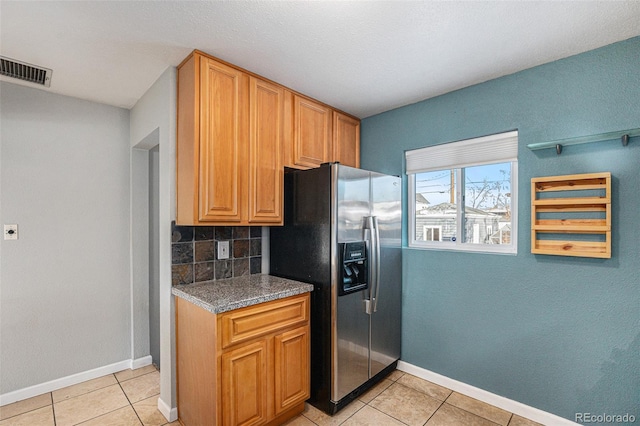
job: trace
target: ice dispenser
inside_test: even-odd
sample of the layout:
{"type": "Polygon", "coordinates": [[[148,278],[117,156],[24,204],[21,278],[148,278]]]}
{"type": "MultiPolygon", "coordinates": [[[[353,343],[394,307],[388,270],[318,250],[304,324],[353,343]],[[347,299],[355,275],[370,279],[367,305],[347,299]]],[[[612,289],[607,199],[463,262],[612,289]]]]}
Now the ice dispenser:
{"type": "Polygon", "coordinates": [[[339,244],[341,250],[342,270],[342,281],[339,290],[339,294],[343,295],[368,288],[367,275],[367,247],[365,241],[343,243],[339,244]]]}

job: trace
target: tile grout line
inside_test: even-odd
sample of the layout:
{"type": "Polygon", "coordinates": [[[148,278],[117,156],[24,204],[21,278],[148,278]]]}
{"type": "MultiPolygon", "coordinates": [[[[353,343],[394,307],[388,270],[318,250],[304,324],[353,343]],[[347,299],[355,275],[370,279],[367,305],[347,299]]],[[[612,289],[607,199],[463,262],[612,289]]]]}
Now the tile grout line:
{"type": "MultiPolygon", "coordinates": [[[[144,426],[144,423],[138,414],[129,397],[122,387],[122,383],[131,380],[153,373],[153,370],[151,372],[132,377],[121,381],[116,377],[116,373],[112,373],[117,383],[125,397],[129,405],[132,409],[140,422],[140,424],[144,426]]],[[[88,419],[81,423],[83,423],[87,421],[95,419],[104,415],[112,413],[125,407],[120,407],[110,411],[102,414],[91,419],[88,419]]],[[[87,392],[90,393],[92,392],[87,392]]]]}
{"type": "MultiPolygon", "coordinates": [[[[317,426],[318,426],[318,424],[304,414],[304,410],[302,413],[303,418],[304,417],[312,423],[317,426]]],[[[306,401],[305,404],[307,404],[312,405],[308,403],[306,401]]]]}
{"type": "MultiPolygon", "coordinates": [[[[447,403],[445,399],[438,408],[433,414],[430,418],[446,403],[450,406],[465,412],[471,415],[479,418],[489,422],[497,426],[501,426],[500,424],[493,421],[487,418],[472,412],[465,409],[452,404],[447,403]]],[[[513,415],[513,413],[507,412],[511,415],[513,415]]],[[[505,426],[508,426],[508,422],[507,425],[505,426]]]]}
{"type": "MultiPolygon", "coordinates": [[[[495,422],[492,420],[475,413],[463,408],[458,406],[454,404],[448,404],[451,406],[466,412],[470,414],[490,422],[498,426],[502,426],[500,424],[495,422]]],[[[503,410],[490,404],[485,403],[482,401],[477,400],[474,398],[468,397],[470,398],[480,402],[494,408],[497,408],[510,414],[509,420],[506,425],[507,426],[508,426],[513,416],[513,413],[505,410],[503,410]]],[[[447,398],[447,400],[456,392],[452,390],[452,392],[447,398]]],[[[458,393],[460,395],[467,396],[462,394],[458,393]]],[[[442,402],[446,402],[446,400],[442,402]]]]}
{"type": "MultiPolygon", "coordinates": [[[[87,419],[84,420],[78,423],[76,423],[72,426],[77,426],[92,420],[94,420],[100,417],[114,412],[120,409],[125,408],[123,407],[119,407],[115,409],[101,414],[97,416],[87,419]]],[[[129,400],[126,394],[120,385],[120,384],[116,377],[115,378],[115,373],[112,373],[117,382],[125,397],[129,403],[130,404],[129,400]]],[[[87,395],[96,391],[99,390],[106,388],[107,386],[105,386],[105,387],[93,390],[84,394],[78,395],[72,398],[75,398],[83,395],[87,395]]],[[[108,386],[113,386],[112,384],[108,386]]]]}
{"type": "Polygon", "coordinates": [[[317,426],[318,426],[317,423],[316,423],[308,417],[304,415],[304,413],[302,413],[302,416],[305,418],[313,424],[317,426]]]}
{"type": "MultiPolygon", "coordinates": [[[[453,392],[453,391],[443,400],[438,399],[420,390],[414,388],[410,386],[400,383],[396,380],[394,383],[398,385],[418,392],[428,397],[429,398],[439,402],[438,407],[434,411],[427,419],[423,425],[424,426],[435,414],[442,406],[448,398],[453,392]]],[[[382,412],[385,414],[405,424],[407,424],[399,419],[397,419],[390,414],[382,412]]],[[[390,386],[373,399],[374,400],[380,395],[390,388],[390,386]]],[[[383,412],[380,410],[377,411],[383,412]]],[[[374,408],[376,407],[371,407],[374,408]]]]}
{"type": "MultiPolygon", "coordinates": [[[[497,426],[501,426],[501,424],[479,414],[457,406],[457,405],[447,403],[447,400],[455,393],[453,390],[446,388],[450,393],[442,400],[434,397],[423,391],[398,382],[399,379],[403,377],[406,373],[394,380],[388,379],[395,383],[396,383],[419,392],[439,402],[438,406],[422,425],[425,426],[446,403],[451,406],[467,413],[473,416],[491,423],[497,426]]],[[[406,424],[400,419],[375,407],[370,404],[372,402],[387,390],[389,389],[389,386],[372,398],[369,402],[365,402],[358,398],[356,400],[365,404],[340,423],[340,426],[344,424],[365,406],[367,406],[404,424],[406,424]]],[[[514,413],[505,410],[501,410],[509,414],[509,418],[506,424],[508,426],[513,419],[514,413]]],[[[319,425],[303,413],[301,415],[315,425],[319,425]]],[[[489,404],[488,403],[489,407],[495,407],[489,404]]]]}
{"type": "Polygon", "coordinates": [[[352,417],[362,409],[366,404],[362,404],[364,405],[361,407],[353,413],[342,422],[339,424],[341,425],[345,423],[352,417]]]}
{"type": "MultiPolygon", "coordinates": [[[[119,381],[116,376],[116,379],[120,388],[128,402],[134,413],[140,422],[140,424],[144,426],[144,423],[137,412],[133,406],[133,404],[129,398],[129,397],[122,387],[122,385],[120,381],[119,381]]],[[[151,374],[152,373],[147,373],[142,375],[128,379],[129,380],[139,377],[141,377],[147,374],[151,374]]],[[[127,381],[126,379],[122,382],[127,381]]]]}
{"type": "MultiPolygon", "coordinates": [[[[155,371],[151,371],[137,376],[131,377],[127,379],[121,381],[116,377],[115,376],[116,373],[113,373],[114,377],[115,377],[118,384],[145,376],[151,374],[155,372],[159,372],[160,371],[156,369],[155,371]]],[[[145,367],[140,367],[143,368],[145,367]]],[[[122,370],[125,371],[127,370],[122,370]]],[[[136,370],[131,370],[134,371],[136,370]]]]}
{"type": "MultiPolygon", "coordinates": [[[[423,426],[427,424],[430,419],[438,412],[446,402],[455,392],[452,389],[444,388],[450,391],[449,395],[443,400],[440,400],[433,397],[422,391],[406,385],[402,383],[398,383],[398,381],[402,376],[399,377],[399,378],[393,381],[393,382],[406,387],[417,391],[435,400],[440,402],[437,409],[433,412],[425,422],[423,426]]],[[[502,426],[500,424],[493,421],[492,420],[472,412],[465,409],[452,404],[448,404],[453,407],[457,408],[470,414],[481,419],[485,420],[498,426],[502,426]]],[[[511,421],[513,417],[513,413],[503,410],[504,411],[510,414],[509,420],[506,426],[508,426],[511,421]]],[[[390,414],[379,410],[377,410],[403,423],[401,420],[396,418],[390,414]]],[[[371,402],[387,390],[391,386],[389,386],[379,394],[370,401],[371,402]]],[[[369,405],[369,403],[365,403],[365,405],[369,405]]],[[[376,408],[372,406],[370,407],[376,409],[376,408]]],[[[489,404],[491,407],[495,407],[489,404]]]]}
{"type": "Polygon", "coordinates": [[[396,420],[404,425],[410,426],[408,424],[401,420],[395,417],[390,414],[383,411],[372,406],[367,403],[365,405],[387,416],[392,418],[392,419],[396,420]]]}
{"type": "Polygon", "coordinates": [[[427,424],[435,415],[442,407],[445,403],[445,401],[440,401],[440,403],[436,409],[427,419],[423,425],[423,426],[427,425],[427,424]]]}
{"type": "MultiPolygon", "coordinates": [[[[392,384],[387,387],[378,394],[368,402],[365,405],[383,414],[392,418],[405,425],[408,424],[403,421],[395,417],[389,413],[387,413],[369,404],[376,399],[386,391],[394,384],[396,384],[412,389],[411,387],[407,386],[402,383],[398,383],[398,380],[404,376],[404,374],[395,380],[391,380],[392,384]]],[[[423,425],[424,426],[435,412],[439,409],[443,402],[441,403],[431,416],[427,419],[423,425]]],[[[430,396],[423,392],[417,391],[424,394],[430,397],[430,396]]],[[[416,390],[418,389],[413,389],[416,390]]]]}
{"type": "MultiPolygon", "coordinates": [[[[116,383],[109,384],[95,389],[66,398],[62,399],[59,401],[55,401],[53,397],[53,391],[38,395],[35,397],[43,396],[48,394],[49,403],[43,406],[22,412],[3,419],[3,421],[16,418],[50,406],[52,415],[53,426],[57,426],[56,409],[56,404],[75,399],[95,392],[117,384],[127,400],[127,404],[131,407],[142,425],[144,425],[144,423],[137,412],[130,399],[122,387],[122,383],[148,375],[153,373],[155,371],[151,371],[146,373],[120,381],[116,376],[116,373],[109,374],[114,377],[116,383]]],[[[126,407],[126,405],[85,420],[75,424],[81,424],[111,413],[126,407]]],[[[170,422],[165,422],[162,426],[170,424],[170,422]]],[[[105,375],[103,377],[107,377],[110,375],[105,375]]]]}
{"type": "Polygon", "coordinates": [[[53,425],[56,426],[57,424],[55,413],[55,408],[53,400],[53,392],[49,392],[49,394],[51,402],[51,406],[53,418],[53,425]]]}
{"type": "MultiPolygon", "coordinates": [[[[365,402],[358,398],[351,402],[359,401],[363,403],[363,406],[361,407],[337,426],[343,425],[345,423],[358,412],[362,410],[366,405],[373,409],[396,420],[405,425],[408,425],[401,420],[396,418],[390,414],[378,409],[370,404],[374,400],[388,389],[394,384],[397,383],[400,385],[411,388],[401,383],[398,383],[398,380],[403,377],[407,373],[404,373],[399,377],[395,379],[390,379],[386,378],[393,383],[387,387],[379,393],[372,398],[369,402],[365,402]]],[[[308,417],[303,413],[301,415],[310,421],[315,425],[318,426],[318,424],[308,417]]],[[[443,400],[438,408],[445,402],[443,400]]],[[[431,418],[429,417],[427,421],[431,418]]]]}
{"type": "MultiPolygon", "coordinates": [[[[50,403],[52,404],[49,404],[39,407],[28,410],[8,417],[1,420],[0,421],[1,422],[7,421],[7,420],[33,412],[45,408],[50,405],[52,406],[53,402],[50,403]]],[[[29,398],[26,398],[25,400],[45,395],[48,393],[50,396],[50,400],[52,401],[52,396],[52,392],[48,392],[29,398]]],[[[10,404],[1,407],[6,407],[24,401],[24,400],[20,400],[10,404]]]]}
{"type": "MultiPolygon", "coordinates": [[[[115,377],[115,373],[112,374],[116,380],[117,384],[121,390],[127,400],[128,404],[133,410],[142,425],[144,424],[139,417],[128,396],[122,387],[120,381],[115,377]]],[[[110,414],[116,411],[126,407],[127,406],[122,406],[124,407],[119,407],[107,412],[101,414],[92,418],[84,420],[82,422],[74,424],[74,426],[80,425],[87,422],[98,418],[105,415],[110,414]]],[[[105,386],[105,387],[93,390],[84,394],[75,396],[74,398],[84,395],[86,395],[105,388],[109,386],[105,386]]],[[[123,381],[129,380],[144,376],[151,373],[147,373],[142,375],[131,378],[123,381]]]]}
{"type": "MultiPolygon", "coordinates": [[[[466,412],[472,415],[490,422],[498,426],[502,426],[500,424],[495,422],[492,420],[470,411],[453,404],[450,404],[446,401],[456,392],[450,389],[444,388],[450,391],[450,394],[445,398],[434,412],[427,421],[431,419],[440,408],[446,403],[451,406],[466,412]]],[[[412,387],[404,385],[401,383],[399,384],[408,387],[424,394],[430,397],[439,401],[438,399],[432,397],[426,393],[412,387]]],[[[508,426],[514,414],[508,411],[499,409],[506,412],[510,415],[509,420],[505,426],[508,426]]],[[[489,406],[495,408],[499,408],[492,405],[484,403],[489,406]]],[[[476,398],[470,398],[475,399],[476,398]]]]}

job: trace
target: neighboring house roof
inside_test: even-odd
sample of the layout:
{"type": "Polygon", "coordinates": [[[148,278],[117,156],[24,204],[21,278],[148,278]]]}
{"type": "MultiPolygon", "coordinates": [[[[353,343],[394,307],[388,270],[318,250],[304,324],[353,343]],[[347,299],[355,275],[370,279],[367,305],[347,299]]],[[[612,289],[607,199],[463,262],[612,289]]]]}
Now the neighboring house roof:
{"type": "MultiPolygon", "coordinates": [[[[455,204],[445,202],[435,205],[426,207],[420,210],[417,214],[426,215],[443,215],[450,214],[454,215],[457,213],[455,204]]],[[[482,210],[467,206],[465,208],[465,214],[475,215],[480,216],[498,216],[494,214],[483,210],[482,210]]]]}
{"type": "Polygon", "coordinates": [[[416,193],[416,203],[429,204],[431,203],[422,195],[423,194],[418,193],[416,193]]]}

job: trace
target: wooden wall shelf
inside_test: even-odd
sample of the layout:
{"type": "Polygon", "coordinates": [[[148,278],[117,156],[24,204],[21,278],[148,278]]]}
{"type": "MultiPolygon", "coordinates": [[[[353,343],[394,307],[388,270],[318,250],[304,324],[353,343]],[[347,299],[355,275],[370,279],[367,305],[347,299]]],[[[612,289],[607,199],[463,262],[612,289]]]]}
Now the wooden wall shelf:
{"type": "Polygon", "coordinates": [[[531,178],[531,253],[536,254],[604,258],[611,258],[611,173],[600,173],[531,178]],[[588,195],[581,191],[589,191],[588,195]]]}

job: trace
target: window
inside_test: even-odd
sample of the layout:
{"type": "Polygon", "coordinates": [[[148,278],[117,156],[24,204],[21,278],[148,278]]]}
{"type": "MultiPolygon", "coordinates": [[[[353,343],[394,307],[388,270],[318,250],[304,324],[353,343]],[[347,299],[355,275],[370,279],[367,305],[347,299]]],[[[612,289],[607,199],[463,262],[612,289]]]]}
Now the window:
{"type": "Polygon", "coordinates": [[[409,181],[409,243],[410,247],[503,253],[517,253],[517,155],[518,135],[516,131],[499,134],[423,148],[406,152],[406,168],[409,181]]]}
{"type": "Polygon", "coordinates": [[[424,241],[441,241],[441,237],[442,227],[440,226],[423,226],[423,232],[422,236],[424,241]]]}

